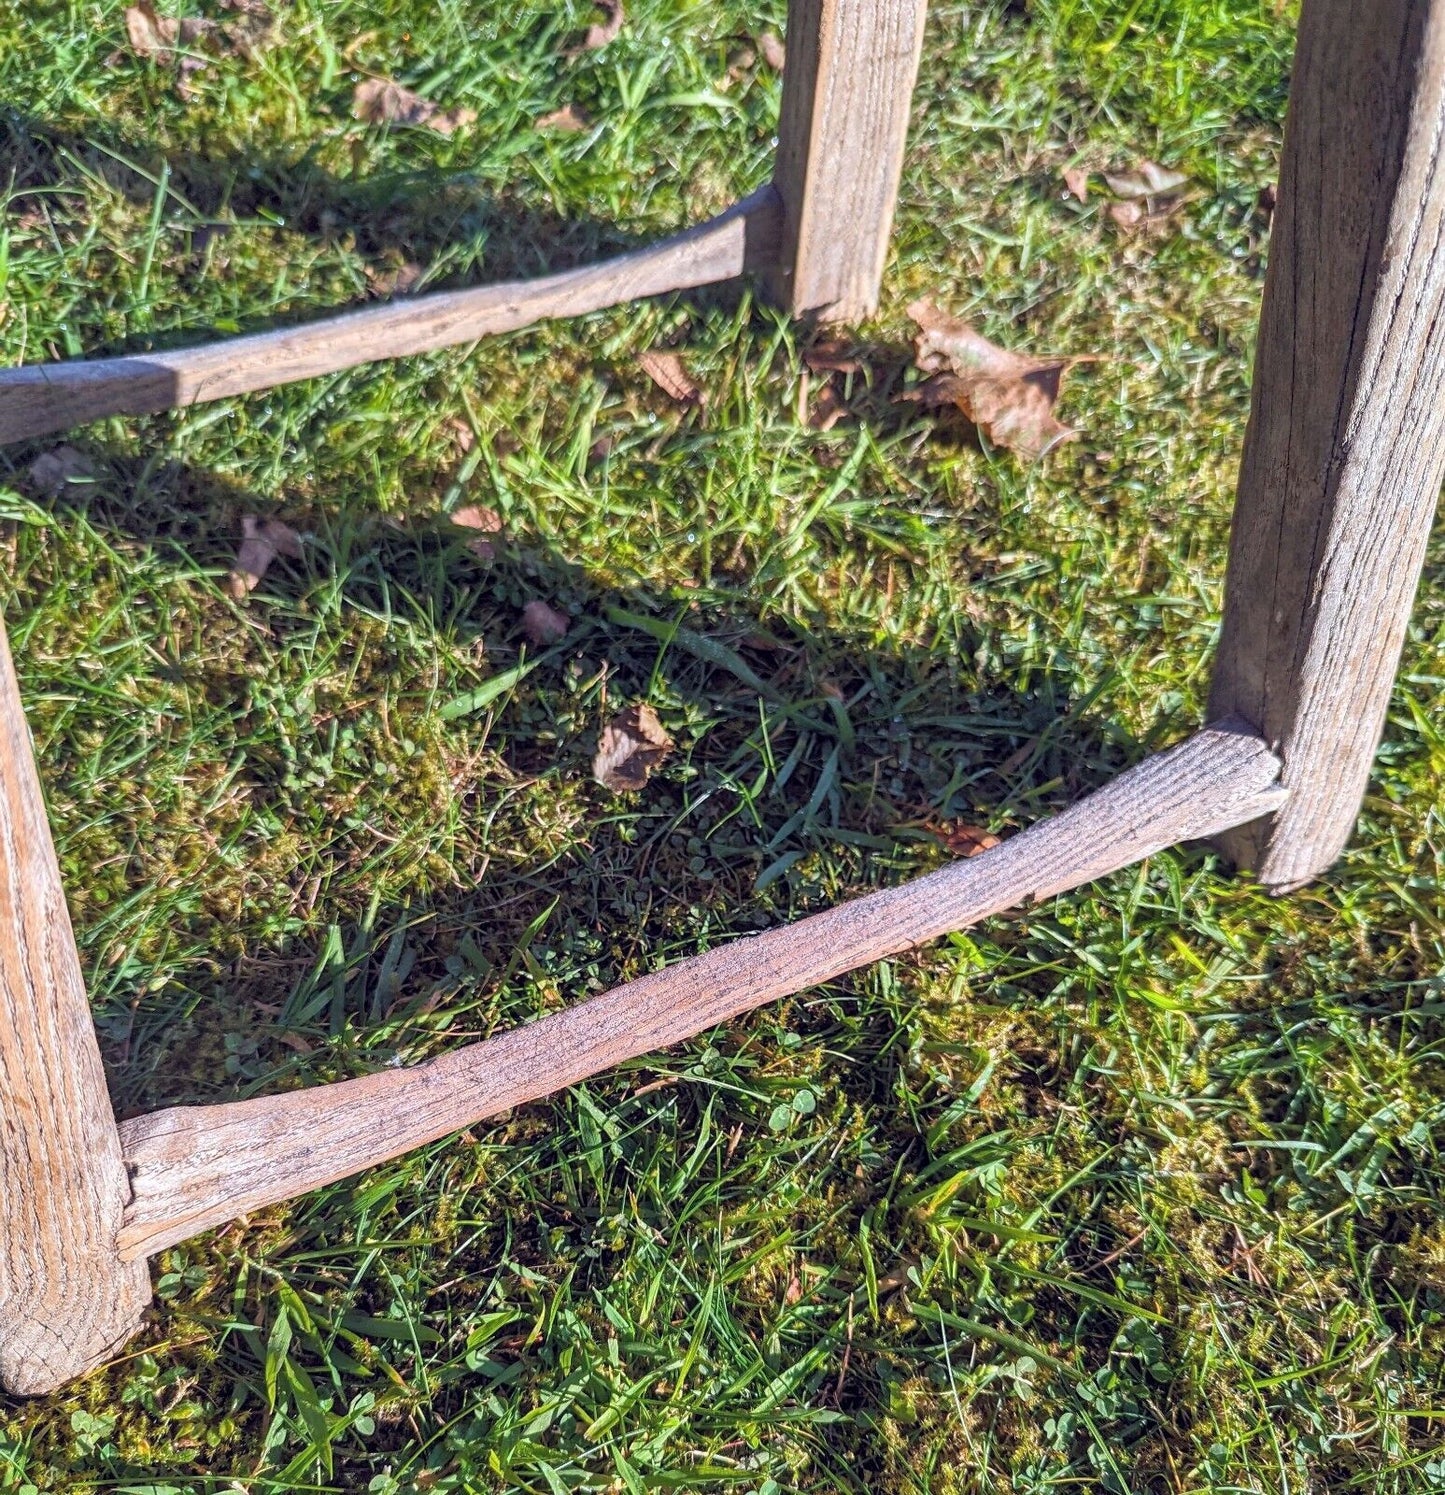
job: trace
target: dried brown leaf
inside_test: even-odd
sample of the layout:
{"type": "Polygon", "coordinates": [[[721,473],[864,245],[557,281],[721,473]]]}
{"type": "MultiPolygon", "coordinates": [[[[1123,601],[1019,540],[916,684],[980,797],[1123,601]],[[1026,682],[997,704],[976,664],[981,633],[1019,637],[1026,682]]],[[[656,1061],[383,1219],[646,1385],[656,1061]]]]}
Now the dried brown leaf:
{"type": "Polygon", "coordinates": [[[808,422],[809,428],[821,432],[829,431],[844,415],[849,414],[847,404],[834,383],[830,381],[822,387],[812,409],[808,422]]]}
{"type": "Polygon", "coordinates": [[[466,542],[466,549],[481,562],[490,563],[495,557],[498,544],[503,536],[503,522],[499,513],[491,507],[478,505],[466,505],[455,510],[448,516],[452,525],[475,532],[473,537],[466,542]]]}
{"type": "Polygon", "coordinates": [[[1066,190],[1080,202],[1087,201],[1092,173],[1087,168],[1076,166],[1063,170],[1062,177],[1066,190]]]}
{"type": "Polygon", "coordinates": [[[642,704],[626,708],[603,728],[592,766],[593,777],[615,793],[641,789],[671,751],[673,744],[650,705],[642,704]]]}
{"type": "Polygon", "coordinates": [[[454,415],[445,422],[443,429],[448,432],[459,451],[464,454],[470,451],[475,444],[476,434],[470,421],[461,415],[454,415]]]}
{"type": "Polygon", "coordinates": [[[229,592],[233,598],[240,600],[257,587],[272,563],[279,555],[298,560],[304,553],[302,540],[295,530],[276,518],[261,518],[245,513],[242,517],[242,540],[229,580],[229,592]]]}
{"type": "Polygon", "coordinates": [[[167,61],[179,39],[180,23],[176,18],[159,16],[150,0],[140,0],[140,3],[128,7],[124,14],[127,36],[132,53],[141,58],[149,57],[167,61]]]}
{"type": "Polygon", "coordinates": [[[913,395],[926,405],[954,404],[991,442],[1036,459],[1078,433],[1057,420],[1054,409],[1065,373],[1084,358],[1041,358],[1012,352],[992,344],[964,320],[942,313],[928,299],[911,304],[907,311],[920,328],[915,344],[915,362],[923,372],[940,371],[913,395]]]}
{"type": "Polygon", "coordinates": [[[758,49],[769,68],[780,73],[784,71],[786,63],[786,49],[784,44],[772,31],[764,31],[757,38],[758,49]]]}
{"type": "Polygon", "coordinates": [[[36,458],[28,467],[28,479],[33,488],[44,496],[57,496],[69,483],[86,481],[96,477],[96,468],[85,455],[69,444],[64,444],[36,458]]]}
{"type": "Polygon", "coordinates": [[[733,49],[729,54],[727,72],[720,85],[724,90],[732,84],[746,76],[755,67],[757,60],[757,53],[749,45],[733,49]]]}
{"type": "Polygon", "coordinates": [[[411,294],[418,287],[425,273],[422,267],[410,260],[381,267],[368,267],[365,273],[371,293],[379,298],[411,294]]]}
{"type": "Polygon", "coordinates": [[[1111,202],[1108,207],[1109,216],[1118,227],[1126,230],[1135,228],[1142,224],[1147,215],[1144,204],[1136,200],[1111,202]]]}
{"type": "Polygon", "coordinates": [[[1118,197],[1128,199],[1159,196],[1175,192],[1187,184],[1188,178],[1186,174],[1162,166],[1150,160],[1142,160],[1135,169],[1119,173],[1104,173],[1104,179],[1110,190],[1118,197]]]}
{"type": "Polygon", "coordinates": [[[581,45],[581,50],[597,50],[603,48],[617,37],[625,23],[624,0],[597,0],[598,8],[604,12],[605,19],[600,23],[594,23],[587,31],[581,45]]]}
{"type": "Polygon", "coordinates": [[[353,93],[352,112],[354,118],[368,124],[388,123],[427,128],[436,133],[449,136],[457,129],[474,121],[476,116],[473,110],[461,107],[443,111],[436,103],[389,79],[369,78],[356,85],[353,93]]]}
{"type": "Polygon", "coordinates": [[[928,826],[929,830],[952,855],[965,858],[977,855],[999,844],[999,837],[984,828],[959,821],[942,821],[928,826]]]}
{"type": "Polygon", "coordinates": [[[864,366],[862,360],[853,352],[850,344],[837,340],[825,339],[813,344],[802,353],[803,363],[813,372],[862,373],[864,366]]]}
{"type": "Polygon", "coordinates": [[[569,102],[560,108],[537,118],[534,127],[540,131],[552,130],[570,133],[584,132],[590,128],[592,123],[586,112],[576,105],[569,102]]]}
{"type": "Polygon", "coordinates": [[[523,631],[530,642],[537,647],[542,647],[558,641],[566,635],[570,626],[570,616],[538,598],[528,602],[522,610],[521,621],[523,631]]]}
{"type": "Polygon", "coordinates": [[[660,350],[650,350],[640,355],[638,365],[661,390],[680,405],[706,406],[706,394],[689,374],[680,357],[676,353],[660,350]]]}
{"type": "Polygon", "coordinates": [[[222,7],[236,13],[239,19],[223,23],[220,29],[230,47],[240,55],[250,58],[278,39],[279,26],[265,0],[221,0],[222,7]]]}
{"type": "MultiPolygon", "coordinates": [[[[214,51],[229,51],[250,57],[275,38],[277,26],[269,7],[260,0],[222,0],[223,5],[237,13],[238,20],[222,23],[203,17],[173,17],[159,15],[152,0],[140,0],[126,9],[124,17],[131,52],[138,57],[153,58],[163,64],[176,60],[174,54],[181,48],[208,46],[214,51]]],[[[191,73],[208,66],[202,58],[180,57],[179,65],[183,73],[191,73]]]]}

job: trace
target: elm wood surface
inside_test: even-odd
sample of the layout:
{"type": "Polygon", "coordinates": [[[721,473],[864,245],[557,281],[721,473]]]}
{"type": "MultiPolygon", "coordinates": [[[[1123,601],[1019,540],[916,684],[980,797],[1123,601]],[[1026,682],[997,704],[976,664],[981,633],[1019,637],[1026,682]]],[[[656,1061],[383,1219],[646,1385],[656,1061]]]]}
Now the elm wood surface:
{"type": "Polygon", "coordinates": [[[774,180],[783,201],[782,241],[777,266],[768,283],[774,298],[793,315],[813,314],[827,321],[860,321],[875,312],[890,236],[924,28],[926,0],[791,0],[788,11],[786,63],[774,180]]]}
{"type": "Polygon", "coordinates": [[[0,622],[0,1210],[0,1382],[13,1393],[43,1393],[102,1361],[135,1332],[151,1292],[144,1261],[122,1261],[115,1242],[130,1191],[5,631],[0,622]]]}
{"type": "Polygon", "coordinates": [[[1278,762],[1243,724],[1226,721],[1140,764],[1078,804],[973,859],[667,967],[516,1029],[407,1069],[388,1069],[357,1079],[236,1103],[162,1110],[121,1124],[122,1145],[135,1193],[119,1237],[122,1253],[135,1259],[252,1210],[330,1183],[514,1106],[537,1099],[631,1058],[680,1042],[762,1005],[880,959],[910,950],[1001,910],[1046,898],[1133,863],[1178,841],[1206,837],[1279,806],[1285,793],[1277,786],[1278,762]]]}
{"type": "Polygon", "coordinates": [[[1228,565],[1224,624],[1210,699],[1211,714],[1240,713],[1281,756],[1289,799],[1275,815],[1220,837],[1223,849],[1276,891],[1288,891],[1328,868],[1347,844],[1381,733],[1445,466],[1445,162],[1445,0],[1376,0],[1364,9],[1349,0],[1305,0],[1298,39],[1256,361],[1252,409],[1244,448],[1228,565]]]}
{"type": "Polygon", "coordinates": [[[105,359],[24,366],[0,370],[0,443],[34,437],[112,415],[143,414],[244,394],[386,358],[429,351],[519,329],[549,319],[579,315],[643,297],[710,284],[769,267],[776,258],[781,215],[777,191],[767,185],[712,220],[657,244],[596,264],[532,280],[406,298],[296,326],[187,348],[105,359]]]}

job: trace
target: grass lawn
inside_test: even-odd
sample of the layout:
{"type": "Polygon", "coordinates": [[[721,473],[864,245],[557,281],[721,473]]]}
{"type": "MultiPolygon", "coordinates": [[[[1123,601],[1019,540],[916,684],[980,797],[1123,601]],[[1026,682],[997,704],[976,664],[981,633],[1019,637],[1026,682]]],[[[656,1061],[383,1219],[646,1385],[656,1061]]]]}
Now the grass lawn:
{"type": "MultiPolygon", "coordinates": [[[[1267,236],[1257,199],[1275,172],[1293,16],[1273,0],[941,0],[932,10],[885,298],[838,425],[809,428],[800,331],[739,285],[654,302],[164,417],[107,421],[69,435],[95,475],[49,496],[28,471],[59,439],[0,450],[0,583],[117,1110],[253,1095],[418,1060],[727,939],[940,864],[937,820],[1015,832],[1199,723],[1211,659],[1267,236]],[[1060,408],[1082,437],[1030,465],[907,403],[909,302],[927,293],[1007,347],[1101,357],[1073,372],[1060,408]],[[1154,232],[1121,231],[1101,198],[1065,194],[1064,167],[1126,168],[1146,156],[1189,173],[1184,208],[1154,232]],[[614,797],[588,771],[600,726],[622,704],[650,701],[678,746],[645,791],[614,797]],[[241,602],[226,587],[242,514],[279,515],[309,539],[241,602]],[[679,350],[709,403],[680,410],[637,366],[649,347],[679,350]],[[489,563],[440,517],[462,503],[495,508],[506,528],[489,563]],[[561,645],[529,647],[519,612],[539,598],[572,617],[561,645]],[[525,660],[536,664],[476,709],[444,710],[525,660]]],[[[1350,851],[1327,880],[1278,902],[1194,847],[836,983],[356,1178],[163,1253],[147,1328],[114,1365],[42,1401],[0,1401],[0,1490],[459,1492],[1439,1491],[1445,1484],[1445,897],[1440,890],[1445,551],[1432,552],[1364,816],[1350,851]]],[[[784,1],[635,0],[611,45],[571,54],[596,11],[583,4],[296,0],[271,44],[189,73],[130,54],[120,0],[15,0],[0,9],[0,355],[8,362],[166,346],[360,303],[409,263],[440,287],[561,268],[699,220],[767,179],[781,83],[749,39],[783,27],[784,1]],[[477,117],[452,135],[354,122],[351,89],[381,74],[477,117]],[[572,133],[534,123],[570,103],[592,122],[572,133]]]]}

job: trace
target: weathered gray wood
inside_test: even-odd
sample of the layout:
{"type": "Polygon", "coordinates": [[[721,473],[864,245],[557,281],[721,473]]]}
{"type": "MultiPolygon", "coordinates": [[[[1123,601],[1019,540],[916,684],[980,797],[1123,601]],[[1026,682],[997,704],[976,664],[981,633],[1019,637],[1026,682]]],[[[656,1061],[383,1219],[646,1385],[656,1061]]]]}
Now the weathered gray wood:
{"type": "Polygon", "coordinates": [[[1277,891],[1289,890],[1325,870],[1343,849],[1355,821],[1381,731],[1445,467],[1445,167],[1440,156],[1445,117],[1445,4],[1440,0],[1305,0],[1299,35],[1257,353],[1252,412],[1245,443],[1228,565],[1224,627],[1211,696],[1211,713],[1237,712],[1254,724],[1280,755],[1290,796],[1278,814],[1220,838],[1225,850],[1277,891]]]}
{"type": "Polygon", "coordinates": [[[780,215],[777,192],[766,186],[713,220],[667,240],[598,264],[532,280],[403,299],[293,327],[173,351],[0,370],[0,444],[50,433],[110,415],[143,414],[239,395],[385,358],[420,353],[526,327],[544,320],[579,315],[642,297],[709,284],[770,267],[776,258],[780,215]]]}
{"type": "Polygon", "coordinates": [[[115,1241],[130,1191],[4,628],[0,623],[0,1383],[14,1394],[42,1393],[91,1368],[120,1346],[136,1329],[151,1292],[144,1262],[122,1262],[115,1241]]]}
{"type": "Polygon", "coordinates": [[[875,311],[891,229],[925,21],[926,0],[791,0],[788,10],[786,63],[774,180],[783,200],[782,245],[770,288],[775,299],[794,315],[812,314],[829,321],[858,321],[875,311]]]}
{"type": "Polygon", "coordinates": [[[513,1031],[411,1068],[239,1103],[170,1109],[122,1123],[122,1142],[135,1193],[120,1238],[126,1255],[147,1254],[249,1211],[329,1183],[513,1106],[547,1095],[622,1061],[684,1040],[756,1007],[879,959],[911,949],[1011,906],[1038,901],[1146,857],[1179,840],[1204,837],[1279,805],[1278,763],[1255,735],[1224,722],[1145,762],[1051,821],[1043,822],[976,858],[665,968],[513,1031]]]}

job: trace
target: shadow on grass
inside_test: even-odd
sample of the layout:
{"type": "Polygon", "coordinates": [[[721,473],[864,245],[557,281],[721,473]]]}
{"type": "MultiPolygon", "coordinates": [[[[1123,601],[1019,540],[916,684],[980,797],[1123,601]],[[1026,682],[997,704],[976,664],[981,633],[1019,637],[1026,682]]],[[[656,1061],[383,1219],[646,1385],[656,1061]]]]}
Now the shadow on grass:
{"type": "MultiPolygon", "coordinates": [[[[471,173],[416,169],[343,179],[319,164],[313,151],[296,154],[165,152],[93,120],[83,136],[11,111],[0,111],[0,180],[24,210],[44,218],[53,234],[52,208],[70,193],[93,192],[97,182],[138,208],[152,208],[163,186],[173,206],[191,216],[184,254],[197,276],[237,229],[260,226],[314,245],[329,245],[361,257],[372,297],[383,299],[441,261],[457,265],[426,280],[426,291],[460,289],[563,272],[657,242],[658,233],[636,234],[602,219],[564,215],[509,194],[497,194],[471,173]]],[[[284,311],[249,325],[146,332],[97,341],[85,349],[86,358],[135,354],[315,320],[327,312],[310,305],[293,313],[284,311]]],[[[736,295],[726,284],[691,294],[705,304],[728,304],[736,295]]],[[[332,310],[351,310],[362,302],[338,303],[332,310]]]]}
{"type": "MultiPolygon", "coordinates": [[[[390,733],[431,734],[431,751],[449,759],[460,826],[436,843],[485,875],[468,887],[454,865],[359,911],[355,887],[330,908],[316,889],[376,853],[379,830],[368,799],[331,781],[374,769],[361,742],[343,769],[336,731],[348,704],[303,704],[305,675],[257,686],[256,660],[198,640],[157,671],[235,734],[227,796],[250,804],[240,838],[254,819],[309,822],[325,849],[266,864],[293,892],[293,933],[223,959],[195,959],[183,984],[146,995],[100,970],[95,998],[118,1108],[125,1113],[349,1076],[474,1038],[728,937],[779,923],[874,885],[897,882],[940,862],[939,827],[957,821],[1009,829],[1075,800],[1142,754],[1140,744],[1046,681],[1027,693],[968,690],[939,654],[759,618],[741,573],[700,589],[612,588],[526,534],[503,537],[485,564],[468,549],[475,536],[438,516],[404,523],[367,514],[282,512],[311,539],[305,562],[276,561],[257,594],[233,606],[217,583],[234,558],[240,514],[273,508],[215,472],[89,447],[97,477],[45,502],[128,548],[165,557],[275,661],[315,647],[319,626],[348,643],[347,613],[366,622],[386,673],[358,693],[390,714],[390,733]],[[598,722],[634,699],[656,703],[678,744],[672,763],[638,796],[615,798],[590,780],[598,722]],[[385,660],[388,628],[436,648],[449,684],[425,687],[385,660]],[[520,613],[532,598],[562,609],[573,621],[565,639],[540,649],[528,644],[520,613]],[[555,835],[539,825],[549,806],[567,800],[575,819],[555,835]]],[[[215,943],[214,915],[201,916],[190,945],[215,943]]],[[[51,761],[47,777],[80,769],[51,761]]],[[[130,771],[144,783],[144,757],[130,771]]]]}

